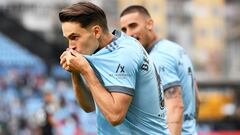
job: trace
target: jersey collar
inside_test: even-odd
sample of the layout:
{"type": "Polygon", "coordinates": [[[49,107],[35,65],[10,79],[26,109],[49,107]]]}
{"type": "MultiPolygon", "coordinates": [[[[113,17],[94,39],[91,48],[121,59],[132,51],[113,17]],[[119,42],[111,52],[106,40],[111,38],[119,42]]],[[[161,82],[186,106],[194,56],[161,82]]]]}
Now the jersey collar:
{"type": "Polygon", "coordinates": [[[150,53],[157,43],[163,39],[159,39],[159,40],[154,41],[150,48],[146,49],[147,53],[150,54],[150,53]]]}

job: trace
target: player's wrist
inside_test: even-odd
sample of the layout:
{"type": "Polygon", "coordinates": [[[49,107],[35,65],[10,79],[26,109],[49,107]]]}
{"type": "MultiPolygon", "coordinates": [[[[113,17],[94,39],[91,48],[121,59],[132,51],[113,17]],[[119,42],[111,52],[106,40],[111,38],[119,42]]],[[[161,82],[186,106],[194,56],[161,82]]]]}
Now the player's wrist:
{"type": "Polygon", "coordinates": [[[81,72],[82,75],[86,77],[88,76],[92,76],[90,75],[95,74],[92,68],[90,67],[92,66],[86,66],[86,68],[84,68],[81,72]]]}

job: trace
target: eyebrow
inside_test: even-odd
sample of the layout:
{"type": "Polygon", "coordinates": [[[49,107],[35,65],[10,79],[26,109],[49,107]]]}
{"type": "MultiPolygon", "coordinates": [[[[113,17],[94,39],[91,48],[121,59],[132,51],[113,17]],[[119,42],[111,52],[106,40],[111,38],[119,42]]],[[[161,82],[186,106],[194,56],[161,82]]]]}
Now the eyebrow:
{"type": "Polygon", "coordinates": [[[65,37],[66,38],[71,38],[73,36],[78,35],[75,33],[71,33],[71,34],[65,37]]]}
{"type": "Polygon", "coordinates": [[[132,22],[127,25],[129,26],[136,25],[138,23],[134,22],[132,22]]]}

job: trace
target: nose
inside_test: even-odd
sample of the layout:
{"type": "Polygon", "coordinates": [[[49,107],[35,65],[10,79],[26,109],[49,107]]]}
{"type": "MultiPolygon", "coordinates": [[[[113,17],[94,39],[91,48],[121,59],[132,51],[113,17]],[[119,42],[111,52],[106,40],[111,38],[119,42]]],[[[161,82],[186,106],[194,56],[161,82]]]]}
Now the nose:
{"type": "Polygon", "coordinates": [[[133,37],[133,34],[131,30],[127,29],[126,32],[126,34],[133,37]]]}
{"type": "Polygon", "coordinates": [[[136,38],[137,36],[135,31],[130,29],[127,29],[126,34],[132,37],[136,38]]]}
{"type": "Polygon", "coordinates": [[[69,45],[68,45],[70,49],[71,49],[75,50],[76,48],[75,44],[73,42],[69,41],[69,45]]]}

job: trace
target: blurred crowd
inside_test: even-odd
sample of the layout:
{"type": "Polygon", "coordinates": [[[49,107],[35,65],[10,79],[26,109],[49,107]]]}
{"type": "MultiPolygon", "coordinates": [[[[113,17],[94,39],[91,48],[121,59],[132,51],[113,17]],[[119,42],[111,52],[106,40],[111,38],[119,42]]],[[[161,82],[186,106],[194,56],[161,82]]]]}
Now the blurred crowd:
{"type": "Polygon", "coordinates": [[[68,73],[57,66],[54,67],[48,76],[44,71],[40,72],[35,71],[28,67],[21,68],[15,67],[5,67],[0,65],[0,135],[71,135],[96,135],[96,124],[95,113],[86,113],[82,110],[81,110],[76,101],[74,95],[74,91],[72,90],[70,78],[68,73]]]}

